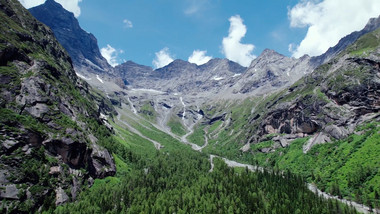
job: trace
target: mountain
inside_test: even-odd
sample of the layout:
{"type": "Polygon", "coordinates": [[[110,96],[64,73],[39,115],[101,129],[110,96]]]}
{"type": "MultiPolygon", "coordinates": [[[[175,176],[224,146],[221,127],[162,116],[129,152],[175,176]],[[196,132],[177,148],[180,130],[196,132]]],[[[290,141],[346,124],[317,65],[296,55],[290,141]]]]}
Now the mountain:
{"type": "Polygon", "coordinates": [[[313,70],[309,63],[310,57],[305,56],[298,59],[287,57],[278,53],[273,50],[265,49],[260,56],[253,60],[251,64],[248,68],[243,74],[233,87],[236,92],[243,93],[251,93],[259,95],[261,94],[265,94],[271,91],[281,89],[285,87],[289,86],[299,79],[303,76],[313,71],[313,70]]]}
{"type": "Polygon", "coordinates": [[[120,74],[121,77],[129,83],[131,88],[149,88],[162,91],[175,93],[180,92],[184,94],[199,93],[211,90],[214,93],[218,92],[222,86],[245,71],[245,68],[236,63],[226,59],[213,59],[205,64],[198,66],[198,65],[182,60],[178,59],[165,66],[155,70],[149,67],[136,64],[130,61],[127,62],[115,67],[116,72],[120,74]]]}
{"type": "Polygon", "coordinates": [[[118,76],[123,79],[127,86],[128,85],[135,85],[142,80],[148,78],[148,76],[152,74],[153,70],[152,68],[148,66],[140,65],[132,61],[128,61],[126,62],[116,66],[115,69],[118,73],[118,76]]]}
{"type": "MultiPolygon", "coordinates": [[[[112,145],[112,129],[106,121],[106,115],[111,115],[116,113],[109,100],[105,98],[76,76],[70,57],[58,42],[50,28],[39,22],[16,0],[0,0],[1,31],[0,38],[0,152],[0,184],[1,212],[8,213],[30,213],[39,210],[48,210],[52,206],[75,200],[81,190],[88,185],[92,185],[95,178],[102,178],[115,174],[116,170],[113,158],[103,146],[112,145]]],[[[47,5],[53,3],[48,0],[47,5]]]]}
{"type": "MultiPolygon", "coordinates": [[[[96,185],[75,203],[70,203],[56,210],[68,213],[73,211],[102,212],[112,211],[123,212],[172,212],[197,213],[207,209],[210,213],[241,212],[246,205],[265,205],[267,212],[281,213],[286,212],[302,213],[301,207],[321,201],[322,196],[310,203],[304,203],[304,196],[291,198],[284,190],[278,194],[280,198],[266,196],[266,192],[258,189],[263,183],[258,183],[248,190],[245,185],[236,182],[234,175],[244,177],[252,170],[257,172],[253,176],[261,177],[261,169],[267,175],[281,175],[271,180],[283,178],[287,181],[296,180],[292,173],[300,177],[296,188],[279,185],[295,194],[311,193],[307,189],[299,190],[306,183],[315,184],[321,191],[359,203],[356,207],[370,206],[365,211],[379,205],[379,177],[380,101],[379,71],[380,35],[376,19],[372,19],[363,31],[351,33],[319,58],[306,56],[296,59],[282,55],[273,50],[266,49],[246,68],[226,59],[214,59],[201,66],[177,59],[165,67],[156,70],[130,61],[116,67],[113,72],[126,87],[111,85],[112,79],[106,79],[100,75],[84,78],[104,92],[109,99],[116,105],[117,117],[110,118],[116,140],[101,144],[112,151],[119,169],[115,177],[97,181],[96,185]],[[241,188],[242,195],[231,195],[229,190],[226,195],[219,195],[212,191],[227,186],[217,182],[226,177],[232,178],[224,183],[241,188]],[[224,163],[231,167],[247,167],[246,170],[231,171],[224,163]],[[279,202],[281,207],[269,207],[268,202],[279,202]],[[195,200],[205,204],[191,203],[195,200]],[[172,206],[173,200],[178,206],[172,206]],[[272,169],[270,174],[265,169],[272,169]]],[[[329,201],[329,206],[337,209],[331,213],[351,213],[339,208],[339,204],[329,201]]],[[[316,213],[328,213],[328,209],[318,205],[309,211],[316,213]]],[[[27,58],[23,55],[6,54],[7,58],[22,60],[27,58]]],[[[105,100],[99,109],[106,108],[112,112],[112,108],[105,100]]],[[[97,103],[102,99],[99,94],[97,103]]]]}
{"type": "Polygon", "coordinates": [[[83,30],[80,26],[77,19],[74,16],[74,14],[66,10],[58,3],[53,0],[47,0],[44,4],[28,9],[32,15],[40,21],[50,27],[53,31],[60,44],[67,50],[73,61],[74,66],[78,72],[89,72],[101,73],[105,72],[112,73],[112,68],[101,54],[98,47],[97,40],[94,35],[83,30]]]}
{"type": "MultiPolygon", "coordinates": [[[[205,135],[208,139],[207,151],[221,156],[238,159],[254,164],[266,167],[273,167],[280,170],[288,170],[303,176],[309,182],[315,183],[322,190],[342,198],[349,198],[372,207],[378,207],[379,200],[378,196],[380,172],[379,170],[380,140],[380,27],[373,31],[363,35],[327,63],[320,66],[287,88],[256,97],[250,97],[240,101],[227,101],[210,103],[202,107],[205,117],[199,122],[203,125],[195,129],[193,133],[198,133],[205,129],[210,131],[205,135]]],[[[275,55],[279,60],[283,57],[267,50],[265,55],[275,55]]],[[[251,66],[259,65],[260,58],[267,58],[262,56],[257,59],[251,66]]],[[[195,136],[190,134],[189,139],[195,136]]]]}

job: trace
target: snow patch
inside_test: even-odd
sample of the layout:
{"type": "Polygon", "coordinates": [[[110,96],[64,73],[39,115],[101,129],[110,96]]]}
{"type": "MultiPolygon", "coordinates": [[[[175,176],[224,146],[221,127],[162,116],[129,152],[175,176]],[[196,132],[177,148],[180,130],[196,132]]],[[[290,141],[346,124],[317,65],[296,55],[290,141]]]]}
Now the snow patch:
{"type": "Polygon", "coordinates": [[[239,73],[235,74],[231,77],[234,78],[242,75],[239,73]]]}
{"type": "Polygon", "coordinates": [[[87,81],[91,80],[91,78],[88,78],[76,72],[76,75],[82,79],[86,80],[87,81]]]}
{"type": "Polygon", "coordinates": [[[104,84],[104,81],[98,76],[100,75],[96,75],[96,77],[100,82],[104,84]]]}
{"type": "Polygon", "coordinates": [[[198,105],[197,106],[197,112],[198,112],[197,116],[198,120],[202,119],[203,117],[204,116],[199,113],[200,111],[200,109],[198,105]]]}
{"type": "Polygon", "coordinates": [[[159,94],[163,94],[166,92],[156,90],[154,89],[147,89],[141,88],[139,89],[131,89],[131,91],[134,91],[138,92],[136,91],[146,92],[159,94]]]}
{"type": "Polygon", "coordinates": [[[217,81],[222,80],[225,78],[223,77],[214,76],[213,79],[213,80],[217,81]]]}

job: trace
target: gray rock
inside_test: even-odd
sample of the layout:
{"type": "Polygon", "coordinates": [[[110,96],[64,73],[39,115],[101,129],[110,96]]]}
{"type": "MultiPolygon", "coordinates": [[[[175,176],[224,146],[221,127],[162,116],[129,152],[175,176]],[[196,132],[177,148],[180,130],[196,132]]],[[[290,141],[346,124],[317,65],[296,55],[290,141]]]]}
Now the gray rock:
{"type": "Polygon", "coordinates": [[[107,176],[113,176],[116,172],[116,167],[114,163],[113,158],[106,149],[101,149],[98,145],[94,144],[92,146],[92,151],[90,157],[90,173],[97,178],[103,178],[107,176]]]}
{"type": "Polygon", "coordinates": [[[322,132],[316,134],[306,142],[306,143],[303,147],[303,153],[305,153],[306,154],[314,145],[326,143],[331,141],[331,140],[327,135],[322,132]]]}
{"type": "Polygon", "coordinates": [[[9,139],[5,140],[2,144],[3,147],[7,150],[12,150],[15,148],[13,147],[18,147],[18,146],[20,143],[16,141],[12,140],[7,140],[9,139]]]}
{"type": "Polygon", "coordinates": [[[8,170],[0,170],[0,185],[3,184],[5,184],[9,182],[7,178],[8,178],[9,173],[8,170]]]}
{"type": "Polygon", "coordinates": [[[339,127],[336,125],[330,125],[326,127],[325,126],[324,131],[331,136],[336,139],[342,139],[347,137],[349,133],[350,132],[343,127],[339,127]]]}
{"type": "Polygon", "coordinates": [[[260,152],[265,153],[270,153],[272,149],[273,148],[267,147],[269,148],[263,148],[259,149],[260,152]]]}
{"type": "Polygon", "coordinates": [[[54,166],[50,168],[49,173],[51,175],[58,175],[62,173],[62,167],[60,166],[54,166]]]}
{"type": "Polygon", "coordinates": [[[74,176],[73,178],[71,190],[72,200],[75,201],[78,194],[80,190],[80,183],[77,178],[77,177],[74,176]]]}
{"type": "Polygon", "coordinates": [[[250,149],[250,145],[251,144],[247,143],[241,148],[240,147],[240,151],[245,152],[246,152],[250,149]]]}
{"type": "Polygon", "coordinates": [[[58,187],[58,189],[56,189],[56,203],[55,201],[56,206],[62,205],[63,204],[69,201],[69,198],[65,192],[62,188],[63,187],[58,187]]]}
{"type": "Polygon", "coordinates": [[[25,108],[25,110],[31,114],[33,116],[37,118],[42,118],[43,115],[50,111],[49,107],[46,104],[42,103],[37,103],[33,106],[25,108]]]}
{"type": "Polygon", "coordinates": [[[17,188],[15,184],[9,184],[11,185],[6,185],[1,187],[3,190],[0,191],[0,198],[9,199],[19,199],[18,194],[19,194],[19,190],[17,188]]]}

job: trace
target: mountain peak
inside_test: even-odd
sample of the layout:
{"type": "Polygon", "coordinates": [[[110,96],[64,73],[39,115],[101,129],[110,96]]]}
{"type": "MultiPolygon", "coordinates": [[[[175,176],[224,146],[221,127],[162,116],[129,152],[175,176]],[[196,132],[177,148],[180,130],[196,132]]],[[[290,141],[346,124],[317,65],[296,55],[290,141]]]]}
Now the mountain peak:
{"type": "Polygon", "coordinates": [[[53,0],[48,0],[43,4],[29,9],[30,13],[37,19],[52,29],[57,39],[70,55],[76,68],[80,68],[84,67],[87,71],[89,69],[97,72],[112,71],[111,67],[100,53],[96,38],[91,34],[83,30],[80,26],[78,21],[75,17],[73,13],[66,10],[58,3],[53,0]],[[90,66],[94,64],[97,66],[90,66]]]}
{"type": "Polygon", "coordinates": [[[274,50],[270,49],[265,49],[261,54],[259,57],[266,56],[273,56],[271,55],[283,56],[283,55],[279,53],[274,50]]]}
{"type": "MultiPolygon", "coordinates": [[[[75,19],[74,14],[71,12],[64,9],[62,5],[54,0],[46,0],[45,3],[42,4],[35,7],[28,9],[30,10],[34,10],[34,8],[42,8],[46,10],[45,12],[48,13],[54,13],[65,14],[63,15],[68,16],[67,18],[75,19]],[[71,18],[70,16],[71,13],[71,18]],[[47,12],[48,10],[49,12],[47,12]]],[[[79,23],[78,24],[79,26],[79,23]]]]}
{"type": "Polygon", "coordinates": [[[370,29],[375,29],[379,27],[380,25],[380,15],[376,18],[371,18],[366,25],[364,29],[364,30],[369,31],[373,31],[370,29]]]}

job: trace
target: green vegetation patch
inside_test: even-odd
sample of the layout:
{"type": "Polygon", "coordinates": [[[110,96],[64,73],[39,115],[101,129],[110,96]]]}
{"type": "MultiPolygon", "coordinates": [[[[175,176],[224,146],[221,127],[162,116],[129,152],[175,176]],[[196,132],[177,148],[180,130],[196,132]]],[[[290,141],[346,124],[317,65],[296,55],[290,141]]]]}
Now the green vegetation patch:
{"type": "Polygon", "coordinates": [[[186,129],[180,121],[176,118],[173,118],[173,117],[168,121],[167,126],[169,126],[171,130],[171,132],[179,136],[182,136],[186,134],[187,133],[186,129]]]}
{"type": "Polygon", "coordinates": [[[192,143],[196,144],[200,146],[203,146],[205,142],[205,137],[204,125],[198,125],[194,128],[194,132],[191,135],[187,136],[187,140],[192,143]]]}
{"type": "Polygon", "coordinates": [[[143,117],[152,122],[156,122],[156,118],[157,114],[154,108],[150,102],[147,102],[143,104],[140,109],[139,112],[143,117]]]}

